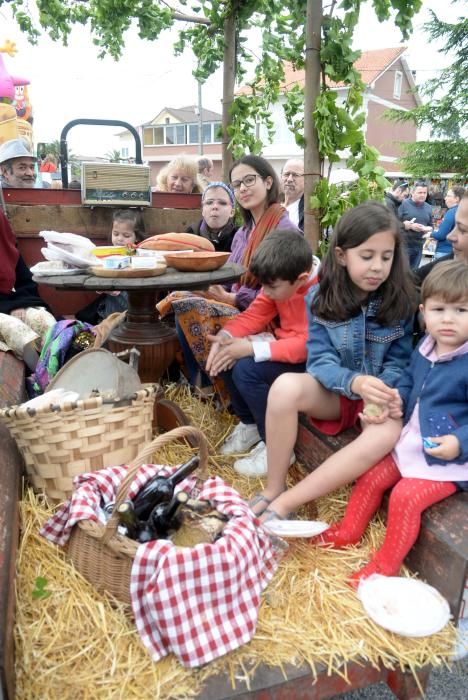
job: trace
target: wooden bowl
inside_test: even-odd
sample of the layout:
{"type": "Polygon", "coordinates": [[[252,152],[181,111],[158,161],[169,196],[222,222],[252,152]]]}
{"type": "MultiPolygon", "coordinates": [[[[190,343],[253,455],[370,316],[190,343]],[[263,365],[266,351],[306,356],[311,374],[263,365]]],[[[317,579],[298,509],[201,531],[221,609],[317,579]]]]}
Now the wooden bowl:
{"type": "Polygon", "coordinates": [[[197,252],[192,252],[180,253],[176,255],[166,254],[164,256],[168,265],[180,271],[192,271],[197,272],[212,271],[218,269],[223,266],[230,256],[230,252],[218,252],[201,251],[197,252]]]}

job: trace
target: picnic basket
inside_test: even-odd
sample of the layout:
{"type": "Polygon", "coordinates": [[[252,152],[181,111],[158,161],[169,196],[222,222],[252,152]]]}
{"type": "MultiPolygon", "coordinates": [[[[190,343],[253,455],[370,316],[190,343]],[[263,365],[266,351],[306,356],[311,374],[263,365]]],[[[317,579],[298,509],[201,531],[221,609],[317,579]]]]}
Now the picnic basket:
{"type": "Polygon", "coordinates": [[[52,502],[66,501],[73,493],[73,478],[78,475],[110,466],[129,463],[136,455],[141,445],[150,442],[152,435],[152,423],[154,403],[158,389],[157,385],[148,385],[122,401],[105,401],[99,396],[58,405],[46,406],[35,409],[16,406],[0,410],[0,419],[5,423],[16,442],[25,462],[27,475],[36,491],[45,493],[52,502]]]}
{"type": "Polygon", "coordinates": [[[126,499],[129,487],[141,465],[148,462],[156,451],[171,442],[183,438],[190,440],[190,444],[198,444],[200,460],[199,479],[205,479],[208,460],[208,445],[204,434],[198,429],[192,426],[182,426],[157,437],[143,448],[128,466],[128,471],[118,490],[112,515],[106,524],[90,520],[81,520],[74,526],[68,544],[68,555],[77,569],[98,591],[109,593],[123,603],[131,605],[130,590],[130,581],[132,565],[139,543],[118,533],[117,507],[126,499]]]}

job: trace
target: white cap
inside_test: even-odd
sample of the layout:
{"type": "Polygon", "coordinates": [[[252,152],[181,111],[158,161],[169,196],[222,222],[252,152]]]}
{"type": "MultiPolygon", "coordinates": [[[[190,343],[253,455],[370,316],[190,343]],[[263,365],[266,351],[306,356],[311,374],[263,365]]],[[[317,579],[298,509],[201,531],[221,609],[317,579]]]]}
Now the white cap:
{"type": "Polygon", "coordinates": [[[12,159],[24,157],[29,157],[36,161],[36,157],[30,152],[28,143],[23,139],[20,138],[9,140],[0,145],[0,164],[12,159]]]}

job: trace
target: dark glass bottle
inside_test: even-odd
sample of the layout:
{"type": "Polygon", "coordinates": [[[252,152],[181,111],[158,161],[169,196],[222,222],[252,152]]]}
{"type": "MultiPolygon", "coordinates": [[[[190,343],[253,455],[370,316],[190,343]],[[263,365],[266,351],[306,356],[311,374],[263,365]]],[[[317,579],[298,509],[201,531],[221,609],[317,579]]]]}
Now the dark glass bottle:
{"type": "Polygon", "coordinates": [[[132,539],[137,539],[139,532],[139,524],[138,519],[135,513],[132,501],[126,500],[117,507],[117,514],[119,525],[123,526],[126,530],[126,536],[132,539]]]}
{"type": "Polygon", "coordinates": [[[159,538],[166,538],[169,532],[176,530],[180,527],[180,521],[177,516],[177,512],[181,505],[186,504],[189,498],[185,492],[181,491],[174,495],[170,502],[157,504],[153,509],[148,519],[148,523],[155,532],[159,538]]]}
{"type": "Polygon", "coordinates": [[[137,539],[139,543],[144,544],[150,541],[154,540],[158,538],[157,533],[154,531],[149,522],[143,522],[140,528],[137,539]]]}
{"type": "Polygon", "coordinates": [[[154,507],[158,504],[170,502],[174,494],[175,486],[194,471],[198,467],[199,461],[199,456],[194,456],[183,464],[169,477],[157,476],[153,477],[138,493],[134,499],[134,510],[137,517],[140,521],[146,521],[154,507]]]}

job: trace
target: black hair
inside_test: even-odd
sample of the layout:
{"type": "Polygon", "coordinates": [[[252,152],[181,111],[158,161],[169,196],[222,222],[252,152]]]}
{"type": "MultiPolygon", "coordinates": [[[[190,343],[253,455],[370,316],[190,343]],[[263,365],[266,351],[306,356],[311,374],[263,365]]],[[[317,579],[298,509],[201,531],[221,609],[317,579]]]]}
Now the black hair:
{"type": "Polygon", "coordinates": [[[142,212],[138,209],[118,209],[113,212],[113,222],[118,221],[128,221],[132,223],[135,234],[135,243],[142,242],[145,238],[145,227],[142,212]]]}
{"type": "Polygon", "coordinates": [[[428,184],[426,181],[422,180],[419,180],[415,181],[412,187],[413,192],[416,188],[421,187],[428,189],[428,184]]]}
{"type": "Polygon", "coordinates": [[[390,231],[395,240],[395,246],[391,269],[388,277],[380,286],[377,292],[381,300],[377,316],[378,323],[384,325],[408,318],[415,309],[415,292],[400,230],[399,222],[393,213],[382,204],[375,201],[368,201],[344,213],[335,228],[326,254],[319,271],[319,290],[311,305],[312,312],[323,319],[331,321],[344,321],[355,316],[361,312],[362,298],[357,288],[351,279],[345,266],[339,264],[336,253],[336,247],[344,251],[360,246],[375,234],[386,231],[390,231]]]}
{"type": "MultiPolygon", "coordinates": [[[[254,169],[257,174],[264,180],[268,177],[272,177],[272,183],[271,188],[267,191],[266,196],[267,206],[280,201],[280,182],[275,170],[267,160],[260,156],[248,154],[243,156],[235,162],[230,169],[229,174],[229,179],[230,183],[233,169],[242,164],[247,165],[254,169]]],[[[238,203],[239,209],[245,224],[249,224],[253,219],[251,212],[243,207],[238,203]]]]}
{"type": "Polygon", "coordinates": [[[269,284],[278,280],[282,280],[294,283],[300,274],[311,271],[313,258],[311,247],[301,234],[292,230],[276,229],[269,234],[260,244],[252,257],[249,268],[250,272],[258,279],[261,284],[269,284]]]}

